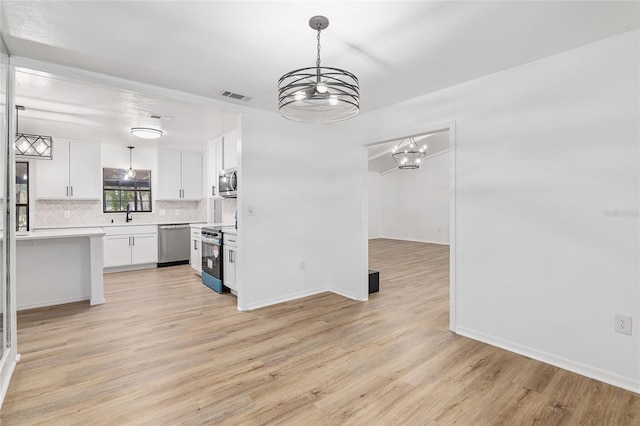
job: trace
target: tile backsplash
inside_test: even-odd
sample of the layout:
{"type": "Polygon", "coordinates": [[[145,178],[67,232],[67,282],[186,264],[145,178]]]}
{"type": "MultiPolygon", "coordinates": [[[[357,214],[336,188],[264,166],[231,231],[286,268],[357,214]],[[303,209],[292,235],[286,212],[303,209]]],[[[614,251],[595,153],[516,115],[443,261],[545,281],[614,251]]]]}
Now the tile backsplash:
{"type": "MultiPolygon", "coordinates": [[[[125,213],[103,213],[101,201],[51,200],[36,200],[34,222],[31,226],[32,229],[61,226],[84,226],[101,225],[113,223],[125,223],[125,213]]],[[[154,211],[150,213],[132,213],[133,223],[188,222],[198,222],[207,220],[206,205],[205,199],[200,201],[156,201],[154,211]]]]}
{"type": "Polygon", "coordinates": [[[235,222],[235,214],[237,207],[237,198],[224,198],[222,201],[222,222],[231,224],[235,222]]]}

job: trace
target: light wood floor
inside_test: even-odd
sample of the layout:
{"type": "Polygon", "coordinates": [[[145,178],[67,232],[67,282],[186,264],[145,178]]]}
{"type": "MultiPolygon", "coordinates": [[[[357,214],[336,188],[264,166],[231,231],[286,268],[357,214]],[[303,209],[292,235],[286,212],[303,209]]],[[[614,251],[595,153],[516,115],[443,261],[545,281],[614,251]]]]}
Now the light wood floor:
{"type": "Polygon", "coordinates": [[[129,424],[174,425],[180,424],[401,425],[636,425],[640,424],[640,396],[448,332],[448,247],[388,240],[370,241],[370,267],[381,271],[381,291],[362,303],[327,293],[246,313],[236,311],[234,296],[217,294],[205,288],[187,266],[106,275],[105,282],[107,304],[90,308],[85,302],[19,313],[18,342],[22,360],[18,365],[0,415],[1,425],[122,425],[129,424]]]}

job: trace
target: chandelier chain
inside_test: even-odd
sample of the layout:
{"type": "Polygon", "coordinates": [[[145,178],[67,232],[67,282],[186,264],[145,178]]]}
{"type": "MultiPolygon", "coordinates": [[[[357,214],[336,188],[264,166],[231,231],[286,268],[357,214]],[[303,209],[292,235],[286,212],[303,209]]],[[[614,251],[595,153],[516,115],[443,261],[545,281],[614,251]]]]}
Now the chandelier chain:
{"type": "Polygon", "coordinates": [[[317,34],[317,52],[316,67],[320,67],[321,60],[320,55],[321,44],[320,43],[320,35],[321,31],[319,27],[318,29],[317,34]]]}

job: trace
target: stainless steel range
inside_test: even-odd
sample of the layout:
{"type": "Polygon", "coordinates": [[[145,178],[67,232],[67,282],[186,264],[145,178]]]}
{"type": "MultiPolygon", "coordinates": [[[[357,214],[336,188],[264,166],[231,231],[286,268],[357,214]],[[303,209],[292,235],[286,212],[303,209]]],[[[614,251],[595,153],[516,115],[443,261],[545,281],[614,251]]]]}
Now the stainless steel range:
{"type": "Polygon", "coordinates": [[[202,278],[203,284],[219,293],[229,292],[229,289],[223,285],[223,239],[221,227],[203,227],[201,231],[202,243],[202,278]]]}

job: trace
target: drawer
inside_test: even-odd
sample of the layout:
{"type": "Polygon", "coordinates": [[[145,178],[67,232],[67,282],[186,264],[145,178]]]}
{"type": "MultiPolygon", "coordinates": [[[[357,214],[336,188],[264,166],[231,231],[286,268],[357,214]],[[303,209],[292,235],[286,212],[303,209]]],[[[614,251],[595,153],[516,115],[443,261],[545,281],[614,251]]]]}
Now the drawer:
{"type": "Polygon", "coordinates": [[[223,233],[223,245],[236,246],[237,248],[237,235],[233,234],[227,234],[223,233]]]}

